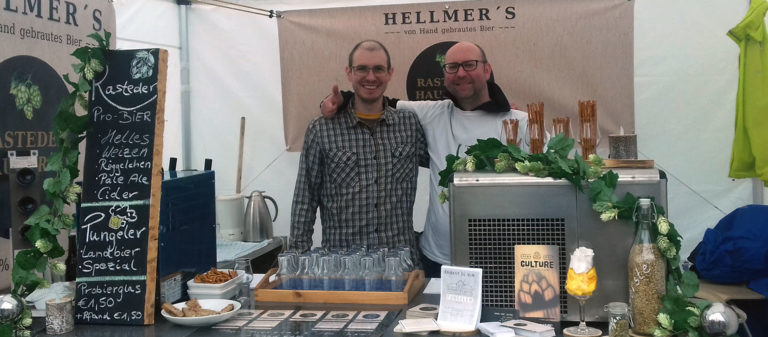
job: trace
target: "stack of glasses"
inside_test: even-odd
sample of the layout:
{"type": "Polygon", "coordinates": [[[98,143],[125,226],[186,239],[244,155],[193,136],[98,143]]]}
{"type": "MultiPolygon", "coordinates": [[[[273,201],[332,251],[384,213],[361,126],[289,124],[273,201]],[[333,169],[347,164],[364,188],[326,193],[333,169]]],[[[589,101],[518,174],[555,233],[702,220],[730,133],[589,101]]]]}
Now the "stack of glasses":
{"type": "Polygon", "coordinates": [[[399,292],[403,291],[410,273],[414,268],[409,247],[404,246],[396,249],[381,248],[377,249],[368,249],[361,247],[348,250],[330,250],[320,247],[302,254],[290,251],[283,252],[278,257],[278,275],[282,283],[275,289],[342,291],[374,291],[383,292],[388,291],[399,292]]]}

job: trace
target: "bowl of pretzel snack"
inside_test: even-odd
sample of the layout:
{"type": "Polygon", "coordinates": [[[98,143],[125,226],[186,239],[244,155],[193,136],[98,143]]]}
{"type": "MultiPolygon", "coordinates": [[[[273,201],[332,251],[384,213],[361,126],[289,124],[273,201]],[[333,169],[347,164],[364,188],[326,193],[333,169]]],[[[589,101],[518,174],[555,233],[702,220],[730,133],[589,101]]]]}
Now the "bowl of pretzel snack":
{"type": "Polygon", "coordinates": [[[231,299],[237,292],[237,288],[238,284],[243,277],[243,273],[233,270],[212,268],[207,272],[196,275],[194,278],[187,281],[188,291],[189,298],[208,299],[231,299]]]}
{"type": "Polygon", "coordinates": [[[167,302],[163,304],[161,314],[168,320],[176,324],[188,326],[207,326],[221,322],[226,320],[233,316],[240,309],[241,305],[238,301],[218,299],[204,299],[200,300],[193,298],[191,300],[174,304],[167,302]]]}

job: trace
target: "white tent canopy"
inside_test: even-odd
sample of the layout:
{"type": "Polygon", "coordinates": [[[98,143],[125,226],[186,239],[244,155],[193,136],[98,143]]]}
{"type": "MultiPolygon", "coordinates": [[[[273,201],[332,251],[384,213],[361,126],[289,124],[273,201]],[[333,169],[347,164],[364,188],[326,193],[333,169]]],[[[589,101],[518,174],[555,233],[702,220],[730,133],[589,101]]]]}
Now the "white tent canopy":
{"type": "MultiPolygon", "coordinates": [[[[277,25],[276,19],[236,10],[206,5],[180,6],[169,0],[115,0],[118,49],[158,47],[170,50],[164,145],[164,164],[172,157],[180,158],[180,169],[202,169],[205,157],[213,159],[217,195],[233,194],[235,190],[239,125],[241,116],[247,117],[242,182],[242,191],[264,190],[278,201],[280,211],[274,230],[276,235],[288,235],[291,203],[300,153],[286,152],[283,137],[281,82],[277,25]],[[187,46],[188,62],[184,62],[183,46],[187,46]]],[[[764,202],[765,189],[759,180],[727,178],[734,128],[739,48],[725,34],[746,15],[749,1],[703,0],[693,4],[684,1],[644,0],[635,2],[634,72],[635,80],[635,119],[639,157],[651,159],[668,175],[669,216],[685,239],[680,257],[685,258],[701,239],[706,228],[714,226],[722,216],[743,205],[764,202]]],[[[275,1],[244,0],[231,2],[259,8],[278,10],[411,3],[407,1],[365,1],[291,0],[275,1]]],[[[417,229],[423,227],[427,198],[427,171],[422,169],[414,216],[417,229]]],[[[313,77],[312,69],[305,69],[309,85],[331,85],[332,81],[313,77]]]]}

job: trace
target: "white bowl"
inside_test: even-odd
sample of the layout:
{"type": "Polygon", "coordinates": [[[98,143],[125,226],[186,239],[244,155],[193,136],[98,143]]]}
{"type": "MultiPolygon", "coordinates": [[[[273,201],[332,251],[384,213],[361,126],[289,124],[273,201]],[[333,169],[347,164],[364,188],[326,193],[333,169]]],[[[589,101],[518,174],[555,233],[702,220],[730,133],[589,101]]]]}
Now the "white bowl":
{"type": "MultiPolygon", "coordinates": [[[[203,326],[209,326],[226,320],[235,315],[236,312],[240,309],[241,305],[239,302],[230,300],[218,299],[207,299],[203,300],[198,300],[202,308],[219,311],[228,305],[233,303],[234,309],[228,312],[216,315],[197,317],[176,317],[171,315],[164,310],[160,313],[169,321],[179,325],[200,327],[203,326]]],[[[186,302],[180,302],[178,303],[172,305],[180,310],[186,306],[186,302]]]]}
{"type": "Polygon", "coordinates": [[[224,288],[207,289],[201,288],[189,288],[187,291],[189,298],[206,299],[232,299],[237,293],[239,284],[234,283],[229,286],[230,287],[224,288]]]}
{"type": "MultiPolygon", "coordinates": [[[[238,276],[229,280],[225,282],[216,284],[206,283],[201,283],[195,282],[194,278],[187,281],[188,289],[198,291],[203,290],[207,292],[216,291],[222,291],[228,289],[235,284],[239,282],[244,276],[244,271],[238,271],[238,276]]],[[[219,269],[219,271],[225,272],[229,272],[229,269],[219,269]]]]}

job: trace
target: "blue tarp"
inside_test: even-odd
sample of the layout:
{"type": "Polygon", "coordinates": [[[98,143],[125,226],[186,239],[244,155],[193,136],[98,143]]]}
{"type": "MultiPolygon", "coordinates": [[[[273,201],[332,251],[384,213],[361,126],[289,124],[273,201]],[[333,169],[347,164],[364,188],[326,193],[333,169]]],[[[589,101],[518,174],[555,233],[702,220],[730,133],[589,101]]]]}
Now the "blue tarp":
{"type": "Polygon", "coordinates": [[[749,288],[768,297],[768,205],[749,205],[735,210],[721,219],[714,228],[706,230],[702,241],[696,249],[694,265],[701,279],[723,284],[738,284],[747,283],[749,288]]]}

